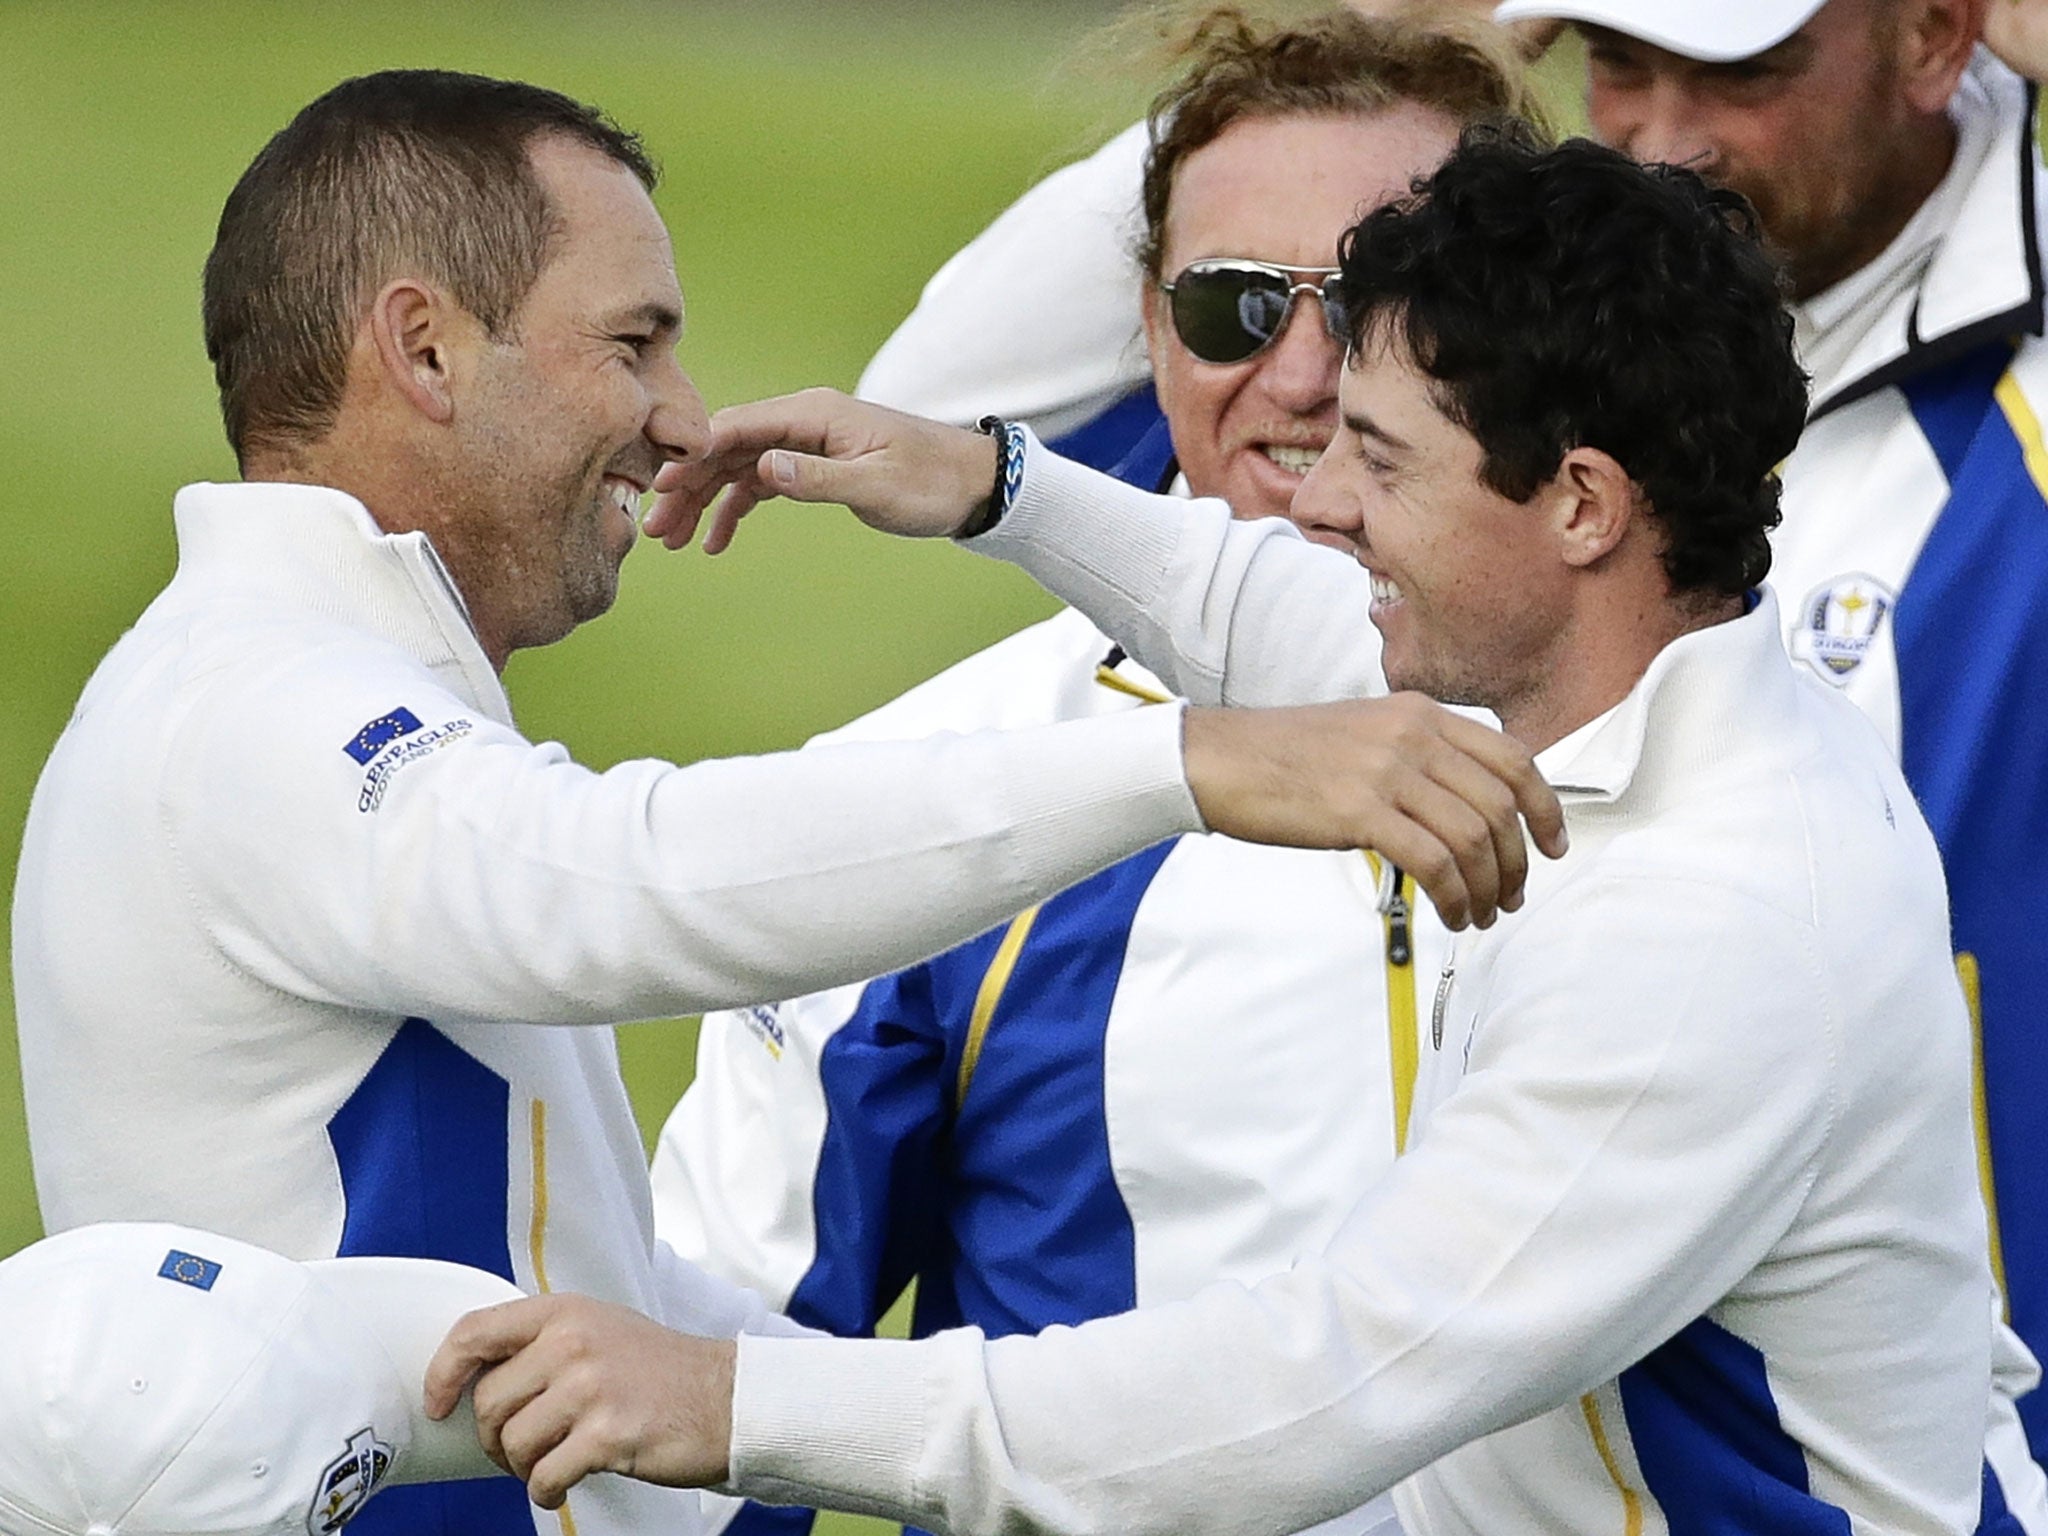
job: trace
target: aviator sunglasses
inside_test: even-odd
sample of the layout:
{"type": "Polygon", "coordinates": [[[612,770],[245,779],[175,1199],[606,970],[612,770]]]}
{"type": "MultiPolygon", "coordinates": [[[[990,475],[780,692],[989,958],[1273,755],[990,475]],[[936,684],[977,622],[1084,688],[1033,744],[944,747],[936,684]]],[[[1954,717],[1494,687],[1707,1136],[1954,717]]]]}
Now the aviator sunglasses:
{"type": "Polygon", "coordinates": [[[1171,281],[1158,285],[1169,298],[1171,319],[1180,341],[1198,360],[1227,365],[1253,358],[1280,334],[1298,294],[1314,294],[1320,299],[1324,327],[1341,347],[1348,339],[1348,318],[1338,268],[1288,268],[1239,258],[1212,258],[1191,263],[1171,281]]]}

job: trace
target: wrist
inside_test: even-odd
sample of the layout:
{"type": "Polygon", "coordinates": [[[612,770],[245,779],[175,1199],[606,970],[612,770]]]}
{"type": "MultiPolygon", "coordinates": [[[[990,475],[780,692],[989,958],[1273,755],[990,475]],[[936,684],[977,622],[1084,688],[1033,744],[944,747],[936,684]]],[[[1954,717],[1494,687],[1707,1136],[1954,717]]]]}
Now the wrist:
{"type": "Polygon", "coordinates": [[[973,508],[952,536],[966,541],[990,531],[1008,510],[1021,486],[1026,448],[1026,435],[1020,426],[993,415],[985,415],[977,422],[975,430],[987,439],[992,452],[989,494],[973,508]]]}

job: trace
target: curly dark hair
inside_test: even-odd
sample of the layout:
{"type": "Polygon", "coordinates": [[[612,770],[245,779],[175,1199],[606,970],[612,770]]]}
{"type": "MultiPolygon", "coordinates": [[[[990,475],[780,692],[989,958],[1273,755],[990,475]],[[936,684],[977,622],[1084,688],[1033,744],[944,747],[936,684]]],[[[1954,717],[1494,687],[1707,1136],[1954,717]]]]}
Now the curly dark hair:
{"type": "Polygon", "coordinates": [[[1568,449],[1588,445],[1610,454],[1633,479],[1666,534],[1663,563],[1674,594],[1735,594],[1757,585],[1770,569],[1769,531],[1779,523],[1777,467],[1797,443],[1807,407],[1806,377],[1795,358],[1781,274],[1759,241],[1756,215],[1744,199],[1673,166],[1645,166],[1584,139],[1549,148],[1509,123],[1468,128],[1452,156],[1406,198],[1367,215],[1341,241],[1340,258],[1354,349],[1398,339],[1434,384],[1436,404],[1481,445],[1483,483],[1511,500],[1526,501],[1553,474],[1568,449]]]}

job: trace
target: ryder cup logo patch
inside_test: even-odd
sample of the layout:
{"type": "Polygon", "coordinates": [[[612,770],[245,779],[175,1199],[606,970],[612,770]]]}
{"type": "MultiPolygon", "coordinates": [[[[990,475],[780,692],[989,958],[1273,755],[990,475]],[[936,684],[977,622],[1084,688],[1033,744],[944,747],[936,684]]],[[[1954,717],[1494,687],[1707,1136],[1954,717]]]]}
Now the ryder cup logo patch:
{"type": "Polygon", "coordinates": [[[1893,590],[1865,574],[1852,574],[1837,578],[1810,593],[1799,608],[1791,640],[1792,656],[1806,661],[1819,676],[1841,686],[1865,659],[1895,601],[1893,590]]]}
{"type": "Polygon", "coordinates": [[[377,1439],[372,1428],[366,1427],[349,1438],[347,1449],[324,1469],[305,1523],[309,1536],[334,1536],[360,1509],[388,1473],[392,1458],[391,1446],[377,1439]]]}

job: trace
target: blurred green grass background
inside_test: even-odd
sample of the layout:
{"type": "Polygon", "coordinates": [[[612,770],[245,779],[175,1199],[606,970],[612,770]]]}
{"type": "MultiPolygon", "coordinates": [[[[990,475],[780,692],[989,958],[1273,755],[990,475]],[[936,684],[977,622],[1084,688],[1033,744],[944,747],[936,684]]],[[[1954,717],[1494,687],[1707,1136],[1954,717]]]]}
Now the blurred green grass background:
{"type": "MultiPolygon", "coordinates": [[[[1062,67],[1074,39],[1106,16],[1107,7],[985,0],[968,3],[613,3],[23,4],[0,2],[0,861],[8,891],[34,776],[95,661],[170,574],[170,495],[184,481],[233,477],[198,336],[197,279],[224,194],[258,147],[303,103],[343,76],[397,65],[451,67],[531,79],[599,103],[644,135],[667,172],[658,201],[675,237],[689,317],[681,355],[713,406],[818,382],[847,387],[939,263],[1039,174],[1088,147],[1139,110],[1144,91],[1062,67]]],[[[890,545],[831,513],[783,508],[723,561],[636,551],[616,612],[551,650],[516,658],[507,680],[526,729],[598,767],[643,754],[682,759],[791,747],[1051,608],[1022,577],[942,548],[890,545]]],[[[0,1007],[0,1255],[39,1235],[16,1072],[11,987],[0,1007]]],[[[688,1077],[695,1031],[672,1023],[621,1031],[634,1100],[650,1135],[688,1077]]]]}

